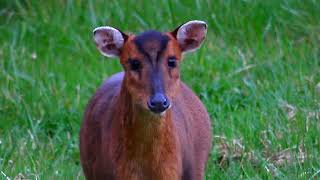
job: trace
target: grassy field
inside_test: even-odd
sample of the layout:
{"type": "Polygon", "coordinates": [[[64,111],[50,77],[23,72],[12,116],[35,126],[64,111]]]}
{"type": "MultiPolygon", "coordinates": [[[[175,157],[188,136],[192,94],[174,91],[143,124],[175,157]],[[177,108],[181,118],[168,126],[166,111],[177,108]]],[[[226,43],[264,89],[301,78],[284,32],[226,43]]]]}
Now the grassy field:
{"type": "Polygon", "coordinates": [[[118,61],[103,58],[96,49],[92,40],[92,31],[95,26],[112,25],[126,31],[137,33],[147,29],[172,30],[183,22],[194,19],[205,20],[209,26],[207,38],[202,48],[195,53],[186,56],[182,66],[182,78],[200,97],[206,106],[213,122],[213,147],[206,171],[206,179],[320,179],[320,0],[268,0],[227,0],[205,1],[181,0],[119,1],[115,0],[105,1],[65,0],[50,1],[38,0],[1,0],[0,5],[0,178],[57,179],[83,179],[79,158],[78,137],[81,119],[87,101],[104,79],[121,69],[118,61]]]}

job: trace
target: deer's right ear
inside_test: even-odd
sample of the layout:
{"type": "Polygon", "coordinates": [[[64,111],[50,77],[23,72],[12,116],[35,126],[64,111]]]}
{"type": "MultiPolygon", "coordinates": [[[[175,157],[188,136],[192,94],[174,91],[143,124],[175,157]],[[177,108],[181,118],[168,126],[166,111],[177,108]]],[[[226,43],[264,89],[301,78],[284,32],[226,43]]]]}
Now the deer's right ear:
{"type": "Polygon", "coordinates": [[[104,26],[96,28],[93,31],[94,40],[96,44],[97,48],[98,48],[102,55],[109,57],[119,57],[124,44],[128,37],[127,35],[116,29],[112,27],[107,26],[104,26]]]}

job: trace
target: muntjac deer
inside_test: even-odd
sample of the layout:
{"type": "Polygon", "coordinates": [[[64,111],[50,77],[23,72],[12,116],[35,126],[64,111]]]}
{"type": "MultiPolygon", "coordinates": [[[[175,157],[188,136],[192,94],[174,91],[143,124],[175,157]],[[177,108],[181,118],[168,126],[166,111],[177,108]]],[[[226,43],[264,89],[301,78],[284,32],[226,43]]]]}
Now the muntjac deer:
{"type": "Polygon", "coordinates": [[[179,67],[182,62],[182,54],[197,49],[202,44],[207,32],[207,26],[205,22],[196,20],[187,22],[171,32],[146,31],[138,35],[128,35],[113,27],[105,26],[96,28],[93,32],[94,40],[98,49],[106,57],[119,57],[124,72],[117,73],[106,80],[93,97],[87,106],[80,134],[80,148],[81,162],[86,179],[143,180],[200,180],[204,178],[204,172],[211,146],[211,125],[209,116],[204,106],[199,99],[180,79],[179,67]]]}

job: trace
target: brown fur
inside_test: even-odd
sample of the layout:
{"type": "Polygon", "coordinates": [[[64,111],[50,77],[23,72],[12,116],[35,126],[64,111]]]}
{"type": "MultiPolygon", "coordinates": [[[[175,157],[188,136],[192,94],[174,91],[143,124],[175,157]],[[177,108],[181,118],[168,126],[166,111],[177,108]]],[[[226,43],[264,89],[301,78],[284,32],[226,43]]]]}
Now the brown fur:
{"type": "MultiPolygon", "coordinates": [[[[120,60],[125,70],[125,73],[119,73],[106,80],[91,100],[87,106],[80,134],[80,149],[81,161],[86,179],[97,179],[134,180],[142,179],[167,180],[183,179],[186,180],[199,180],[203,179],[205,166],[211,146],[211,130],[210,120],[207,112],[200,100],[184,83],[179,80],[179,70],[175,69],[164,75],[165,91],[170,99],[172,106],[163,116],[153,114],[147,111],[145,105],[150,93],[147,88],[142,88],[148,86],[145,71],[141,75],[130,73],[127,69],[127,60],[129,57],[138,59],[142,58],[140,54],[132,42],[135,36],[129,36],[127,42],[122,50],[120,60]]],[[[181,61],[181,51],[173,37],[168,33],[170,40],[163,56],[166,57],[173,55],[181,61]]]]}

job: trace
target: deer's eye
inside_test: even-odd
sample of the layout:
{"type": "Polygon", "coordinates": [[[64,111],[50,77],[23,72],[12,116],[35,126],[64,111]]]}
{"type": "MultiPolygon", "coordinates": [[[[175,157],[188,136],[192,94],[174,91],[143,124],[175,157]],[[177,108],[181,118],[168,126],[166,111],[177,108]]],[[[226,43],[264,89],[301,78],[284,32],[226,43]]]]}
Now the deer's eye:
{"type": "Polygon", "coordinates": [[[168,60],[168,66],[172,68],[175,68],[177,66],[177,62],[175,61],[177,61],[175,57],[169,57],[168,60]]]}
{"type": "Polygon", "coordinates": [[[140,70],[141,69],[141,65],[140,61],[132,59],[129,60],[130,68],[131,70],[136,71],[140,70]]]}

